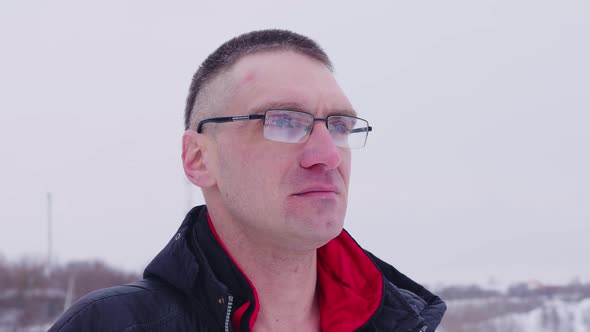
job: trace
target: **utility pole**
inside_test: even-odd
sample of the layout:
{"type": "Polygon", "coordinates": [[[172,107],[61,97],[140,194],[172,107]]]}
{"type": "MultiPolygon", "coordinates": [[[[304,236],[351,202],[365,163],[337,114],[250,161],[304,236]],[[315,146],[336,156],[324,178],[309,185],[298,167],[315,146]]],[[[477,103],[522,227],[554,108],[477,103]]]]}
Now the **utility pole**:
{"type": "Polygon", "coordinates": [[[47,247],[47,268],[49,269],[51,265],[52,261],[51,262],[52,256],[52,196],[51,192],[47,192],[47,247]]]}

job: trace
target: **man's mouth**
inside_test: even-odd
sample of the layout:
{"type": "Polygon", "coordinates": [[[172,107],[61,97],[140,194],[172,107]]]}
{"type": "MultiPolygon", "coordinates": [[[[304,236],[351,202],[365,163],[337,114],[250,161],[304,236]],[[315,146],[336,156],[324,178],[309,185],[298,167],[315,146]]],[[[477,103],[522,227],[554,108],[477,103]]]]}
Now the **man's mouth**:
{"type": "Polygon", "coordinates": [[[298,191],[294,194],[295,196],[306,197],[314,197],[318,198],[325,197],[333,197],[339,194],[339,188],[335,186],[329,185],[316,185],[314,186],[310,186],[305,188],[298,191]]]}

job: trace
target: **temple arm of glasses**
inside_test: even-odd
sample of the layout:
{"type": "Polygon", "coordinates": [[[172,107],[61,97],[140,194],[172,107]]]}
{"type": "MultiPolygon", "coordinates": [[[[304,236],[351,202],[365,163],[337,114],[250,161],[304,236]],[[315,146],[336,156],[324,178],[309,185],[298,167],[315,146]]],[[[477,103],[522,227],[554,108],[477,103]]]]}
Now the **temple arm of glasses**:
{"type": "Polygon", "coordinates": [[[364,132],[370,132],[372,131],[372,127],[370,126],[366,127],[353,129],[349,132],[351,133],[364,132]]]}
{"type": "Polygon", "coordinates": [[[211,118],[200,121],[197,127],[197,132],[200,133],[202,132],[202,126],[207,123],[221,123],[237,121],[245,120],[249,120],[264,119],[265,115],[256,114],[254,115],[236,116],[211,118]]]}

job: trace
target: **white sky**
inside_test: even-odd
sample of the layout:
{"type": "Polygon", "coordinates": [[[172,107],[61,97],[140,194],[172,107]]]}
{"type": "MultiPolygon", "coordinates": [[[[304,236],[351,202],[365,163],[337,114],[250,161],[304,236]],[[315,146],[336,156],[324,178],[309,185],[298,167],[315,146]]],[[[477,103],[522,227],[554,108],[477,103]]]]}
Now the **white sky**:
{"type": "MultiPolygon", "coordinates": [[[[9,258],[46,255],[46,192],[54,193],[54,250],[60,261],[99,257],[118,267],[137,270],[145,266],[174,233],[187,209],[188,191],[179,159],[184,103],[192,74],[204,58],[224,41],[240,33],[262,28],[286,28],[308,35],[321,43],[335,62],[338,79],[358,112],[374,126],[366,149],[353,153],[353,174],[346,227],[361,244],[422,283],[484,282],[492,278],[503,281],[537,279],[548,282],[567,282],[576,276],[590,281],[590,174],[590,62],[590,1],[384,1],[371,4],[310,1],[285,2],[249,1],[236,4],[193,1],[2,1],[0,7],[0,252],[9,258]]],[[[194,204],[203,202],[199,190],[191,190],[194,204]]]]}

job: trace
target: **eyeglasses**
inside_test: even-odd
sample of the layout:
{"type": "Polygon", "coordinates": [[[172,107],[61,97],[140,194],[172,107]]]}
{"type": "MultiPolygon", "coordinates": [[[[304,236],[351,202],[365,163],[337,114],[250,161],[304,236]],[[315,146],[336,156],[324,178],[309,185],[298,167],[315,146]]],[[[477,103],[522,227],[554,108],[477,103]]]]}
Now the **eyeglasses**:
{"type": "Polygon", "coordinates": [[[315,121],[322,121],[326,123],[326,126],[336,146],[346,148],[359,149],[364,147],[369,133],[372,129],[366,120],[357,117],[345,115],[331,115],[325,118],[316,118],[311,114],[306,112],[290,110],[268,110],[263,115],[257,114],[252,115],[221,117],[211,118],[200,121],[197,127],[197,132],[201,134],[203,125],[207,123],[221,123],[248,120],[264,120],[263,134],[266,139],[273,141],[289,143],[304,143],[310,135],[315,121]]]}

